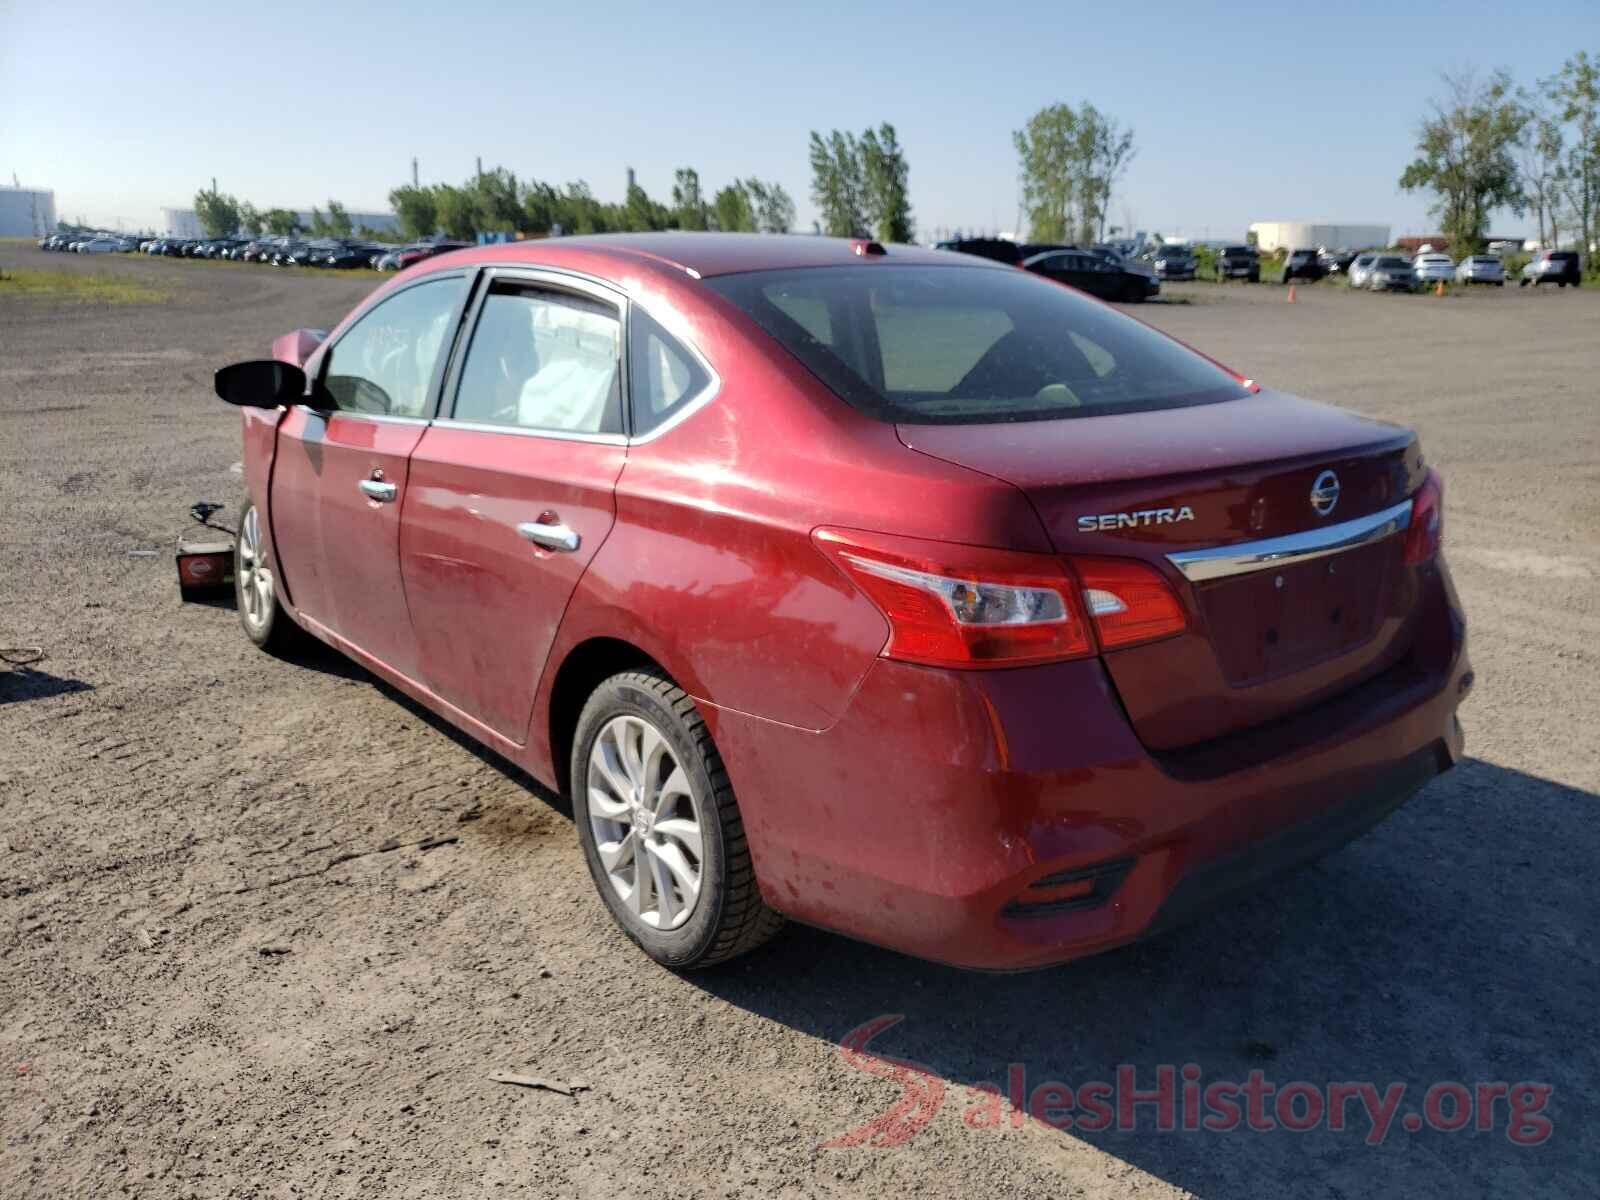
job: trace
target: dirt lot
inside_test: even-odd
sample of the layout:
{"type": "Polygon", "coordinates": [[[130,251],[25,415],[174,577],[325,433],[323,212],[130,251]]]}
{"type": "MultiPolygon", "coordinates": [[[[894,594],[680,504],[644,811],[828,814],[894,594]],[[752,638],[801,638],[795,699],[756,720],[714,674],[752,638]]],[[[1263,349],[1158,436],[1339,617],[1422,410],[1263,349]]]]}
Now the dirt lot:
{"type": "Polygon", "coordinates": [[[277,332],[332,323],[371,285],[368,279],[122,258],[87,261],[8,243],[0,263],[157,276],[176,290],[164,305],[60,307],[0,297],[0,646],[42,646],[45,659],[0,680],[0,1197],[308,1196],[659,1195],[1418,1196],[1594,1194],[1597,1186],[1600,793],[1600,386],[1600,292],[1496,290],[1453,298],[1372,296],[1314,287],[1175,287],[1194,302],[1147,307],[1141,315],[1268,383],[1414,425],[1447,481],[1447,550],[1469,613],[1479,686],[1464,712],[1470,758],[1372,835],[1251,901],[1162,939],[1054,971],[999,978],[957,973],[800,928],[730,968],[686,979],[658,970],[615,933],[585,874],[566,806],[334,656],[284,663],[253,651],[228,608],[177,605],[169,547],[194,499],[239,500],[237,418],[209,395],[213,367],[262,352],[277,332]],[[1552,1084],[1550,1138],[1535,1148],[1508,1142],[1503,1103],[1492,1131],[1393,1130],[1375,1147],[1358,1111],[1345,1131],[1162,1133],[1147,1110],[1135,1132],[1064,1132],[1034,1121],[977,1129],[964,1120],[983,1081],[1108,1080],[1126,1063],[1149,1088],[1159,1066],[1195,1062],[1210,1079],[1405,1082],[1407,1114],[1435,1081],[1552,1084]],[[835,1042],[872,1017],[899,1014],[873,1048],[928,1065],[944,1098],[928,1126],[903,1144],[821,1147],[899,1099],[900,1083],[849,1064],[835,1042]],[[493,1070],[519,1070],[582,1087],[572,1097],[489,1082],[493,1070]]]}

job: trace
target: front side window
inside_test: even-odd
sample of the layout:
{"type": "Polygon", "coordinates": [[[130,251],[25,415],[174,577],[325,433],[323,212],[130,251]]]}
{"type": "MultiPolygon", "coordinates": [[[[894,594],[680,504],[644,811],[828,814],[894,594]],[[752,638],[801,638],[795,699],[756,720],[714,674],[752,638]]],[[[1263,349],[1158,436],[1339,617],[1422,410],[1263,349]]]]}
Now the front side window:
{"type": "Polygon", "coordinates": [[[620,323],[616,307],[584,296],[508,281],[496,281],[485,298],[466,353],[452,416],[459,421],[562,433],[613,434],[621,432],[620,323]]]}
{"type": "Polygon", "coordinates": [[[465,277],[451,276],[416,284],[382,301],[356,321],[328,351],[324,364],[323,387],[338,409],[347,412],[417,418],[426,414],[433,377],[467,285],[465,277]]]}
{"type": "Polygon", "coordinates": [[[880,420],[908,423],[968,424],[1069,418],[1168,408],[1235,399],[1248,394],[1238,379],[1182,345],[1103,305],[1029,273],[981,267],[876,264],[734,274],[707,279],[707,284],[738,306],[844,400],[880,420]],[[825,312],[828,339],[817,336],[825,312]]]}

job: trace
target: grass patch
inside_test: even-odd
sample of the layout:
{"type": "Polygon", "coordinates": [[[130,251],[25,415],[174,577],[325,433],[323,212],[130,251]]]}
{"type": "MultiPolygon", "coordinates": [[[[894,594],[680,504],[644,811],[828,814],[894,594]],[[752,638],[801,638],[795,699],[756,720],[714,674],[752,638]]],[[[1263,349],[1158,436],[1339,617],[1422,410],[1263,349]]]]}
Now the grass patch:
{"type": "Polygon", "coordinates": [[[146,281],[107,274],[25,269],[0,270],[0,300],[15,296],[80,303],[124,304],[155,303],[170,299],[172,291],[146,281]]]}

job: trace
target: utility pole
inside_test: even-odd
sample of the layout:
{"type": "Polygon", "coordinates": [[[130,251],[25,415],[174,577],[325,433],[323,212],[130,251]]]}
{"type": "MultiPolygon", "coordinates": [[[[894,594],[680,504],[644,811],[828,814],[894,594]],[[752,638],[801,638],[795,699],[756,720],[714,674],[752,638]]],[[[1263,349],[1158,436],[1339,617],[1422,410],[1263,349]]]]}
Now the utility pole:
{"type": "Polygon", "coordinates": [[[413,188],[419,188],[418,158],[414,155],[411,160],[413,183],[413,188]]]}

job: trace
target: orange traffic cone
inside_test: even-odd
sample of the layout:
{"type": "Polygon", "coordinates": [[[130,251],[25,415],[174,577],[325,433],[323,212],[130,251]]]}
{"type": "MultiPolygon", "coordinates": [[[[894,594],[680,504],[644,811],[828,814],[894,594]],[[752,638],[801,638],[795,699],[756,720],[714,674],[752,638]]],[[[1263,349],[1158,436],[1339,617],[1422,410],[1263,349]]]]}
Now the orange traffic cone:
{"type": "Polygon", "coordinates": [[[1442,280],[1437,283],[1435,294],[1437,298],[1445,296],[1445,286],[1442,280]]]}
{"type": "Polygon", "coordinates": [[[1296,303],[1296,292],[1295,287],[1292,283],[1288,291],[1287,300],[1288,303],[1296,303]]]}

